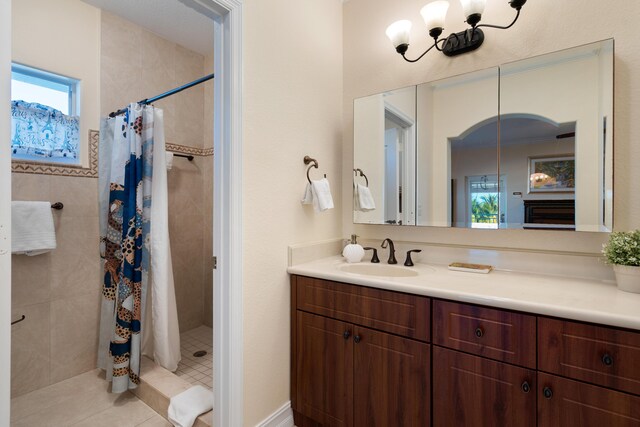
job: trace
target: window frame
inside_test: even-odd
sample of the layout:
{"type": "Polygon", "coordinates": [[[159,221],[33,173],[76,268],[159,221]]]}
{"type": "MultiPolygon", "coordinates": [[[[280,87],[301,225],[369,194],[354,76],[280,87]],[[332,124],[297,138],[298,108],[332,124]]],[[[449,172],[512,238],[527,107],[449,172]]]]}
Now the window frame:
{"type": "MultiPolygon", "coordinates": [[[[56,86],[62,86],[68,88],[68,102],[69,112],[68,116],[77,116],[80,122],[82,121],[80,110],[80,93],[81,87],[80,80],[34,67],[15,62],[11,62],[11,81],[15,80],[32,84],[51,89],[57,89],[56,86]],[[23,78],[15,78],[16,74],[23,78]]],[[[12,153],[11,156],[13,161],[25,162],[35,162],[45,164],[59,164],[73,166],[81,165],[82,160],[82,144],[79,143],[76,158],[54,157],[41,157],[29,155],[16,154],[12,153]]],[[[36,100],[25,100],[25,102],[39,102],[36,100]]],[[[13,95],[11,99],[13,102],[13,95]]]]}

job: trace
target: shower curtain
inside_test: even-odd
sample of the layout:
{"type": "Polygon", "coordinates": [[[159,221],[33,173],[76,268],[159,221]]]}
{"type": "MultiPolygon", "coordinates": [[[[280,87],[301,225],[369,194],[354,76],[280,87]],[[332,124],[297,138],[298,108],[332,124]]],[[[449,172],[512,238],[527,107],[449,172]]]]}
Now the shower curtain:
{"type": "Polygon", "coordinates": [[[168,204],[165,147],[162,110],[150,106],[131,104],[125,114],[103,120],[101,126],[99,155],[100,230],[104,247],[104,265],[98,366],[106,371],[107,379],[112,381],[112,392],[119,393],[135,387],[139,384],[141,354],[150,355],[157,363],[174,372],[180,359],[180,343],[168,230],[168,204]]]}

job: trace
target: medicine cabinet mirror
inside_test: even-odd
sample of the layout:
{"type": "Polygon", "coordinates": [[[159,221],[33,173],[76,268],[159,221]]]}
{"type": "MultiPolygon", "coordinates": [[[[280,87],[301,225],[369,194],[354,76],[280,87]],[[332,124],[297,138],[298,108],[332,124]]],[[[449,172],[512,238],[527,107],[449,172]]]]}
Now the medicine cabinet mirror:
{"type": "Polygon", "coordinates": [[[354,222],[359,223],[495,229],[550,229],[588,231],[611,231],[613,218],[613,39],[603,41],[505,64],[488,69],[357,99],[354,103],[354,222]]]}

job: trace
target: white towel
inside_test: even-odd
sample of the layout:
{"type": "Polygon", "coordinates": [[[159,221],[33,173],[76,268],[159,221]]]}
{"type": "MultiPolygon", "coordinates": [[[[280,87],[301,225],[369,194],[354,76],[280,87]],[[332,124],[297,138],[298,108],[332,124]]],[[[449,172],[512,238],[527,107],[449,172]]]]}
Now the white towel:
{"type": "Polygon", "coordinates": [[[310,183],[307,183],[301,202],[304,205],[313,204],[313,196],[310,183]]]}
{"type": "Polygon", "coordinates": [[[12,253],[17,254],[25,254],[31,256],[38,255],[47,252],[56,248],[56,239],[51,204],[50,202],[18,201],[12,201],[12,253]]]}
{"type": "Polygon", "coordinates": [[[175,427],[191,427],[199,415],[207,412],[213,409],[213,392],[201,386],[196,385],[183,392],[176,395],[171,398],[168,410],[168,419],[175,427]]]}
{"type": "Polygon", "coordinates": [[[375,203],[369,188],[365,186],[360,184],[356,184],[354,193],[355,197],[354,205],[356,210],[362,211],[364,212],[368,211],[375,210],[375,203]]]}
{"type": "Polygon", "coordinates": [[[314,209],[316,213],[322,212],[326,210],[334,208],[334,206],[329,183],[326,178],[323,178],[319,180],[312,180],[311,186],[311,190],[313,195],[313,203],[314,209]]]}
{"type": "Polygon", "coordinates": [[[165,152],[166,162],[166,170],[171,170],[173,165],[174,154],[171,152],[165,152]]]}

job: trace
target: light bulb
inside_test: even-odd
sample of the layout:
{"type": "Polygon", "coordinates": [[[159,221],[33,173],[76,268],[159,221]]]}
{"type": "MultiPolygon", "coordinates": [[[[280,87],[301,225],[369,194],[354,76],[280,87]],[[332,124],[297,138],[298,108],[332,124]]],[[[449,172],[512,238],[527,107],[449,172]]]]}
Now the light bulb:
{"type": "MultiPolygon", "coordinates": [[[[461,0],[463,11],[464,16],[468,19],[471,15],[482,15],[486,4],[486,0],[461,0]]],[[[479,21],[479,17],[478,17],[476,22],[479,21]]],[[[475,24],[469,23],[473,26],[475,24]]]]}
{"type": "Polygon", "coordinates": [[[420,12],[431,35],[433,29],[434,30],[439,29],[438,34],[439,35],[444,27],[446,14],[449,7],[448,1],[442,0],[439,0],[426,4],[420,11],[420,12]]]}
{"type": "Polygon", "coordinates": [[[401,45],[407,45],[409,44],[411,25],[412,27],[411,21],[407,20],[401,20],[395,22],[389,26],[386,30],[386,35],[391,41],[394,47],[397,48],[401,45]]]}

